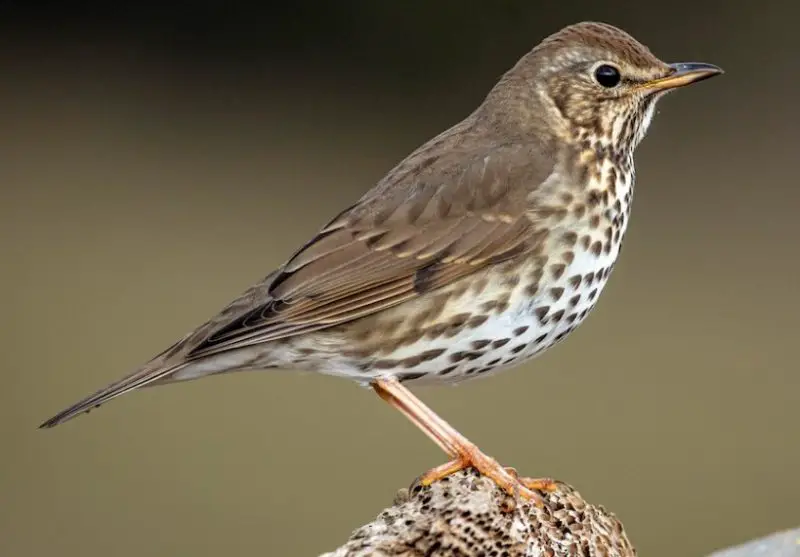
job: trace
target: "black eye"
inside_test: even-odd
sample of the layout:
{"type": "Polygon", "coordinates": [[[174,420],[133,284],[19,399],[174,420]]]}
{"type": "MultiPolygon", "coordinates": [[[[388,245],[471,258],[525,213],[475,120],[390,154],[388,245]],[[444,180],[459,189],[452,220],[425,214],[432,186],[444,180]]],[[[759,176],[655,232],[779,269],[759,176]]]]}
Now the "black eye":
{"type": "Polygon", "coordinates": [[[619,70],[611,65],[600,65],[595,71],[595,79],[602,87],[611,88],[619,84],[621,77],[619,70]]]}

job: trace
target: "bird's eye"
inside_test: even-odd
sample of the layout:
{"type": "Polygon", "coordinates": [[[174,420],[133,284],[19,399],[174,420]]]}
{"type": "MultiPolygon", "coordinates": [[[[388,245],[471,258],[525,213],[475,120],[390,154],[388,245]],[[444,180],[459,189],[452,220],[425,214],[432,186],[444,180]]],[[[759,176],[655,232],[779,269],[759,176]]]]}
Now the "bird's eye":
{"type": "Polygon", "coordinates": [[[619,70],[613,66],[604,64],[598,67],[595,71],[594,75],[597,82],[602,86],[608,88],[612,88],[619,84],[621,77],[619,70]]]}

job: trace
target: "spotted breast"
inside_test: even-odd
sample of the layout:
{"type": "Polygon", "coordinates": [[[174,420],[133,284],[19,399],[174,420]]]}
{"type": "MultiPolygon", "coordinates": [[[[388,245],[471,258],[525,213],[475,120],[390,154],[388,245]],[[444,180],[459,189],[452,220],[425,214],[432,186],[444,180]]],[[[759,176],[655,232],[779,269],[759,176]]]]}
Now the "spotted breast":
{"type": "MultiPolygon", "coordinates": [[[[599,156],[594,148],[581,156],[586,159],[586,179],[556,194],[549,193],[550,203],[538,203],[531,218],[541,223],[546,235],[538,250],[526,259],[511,261],[485,269],[429,295],[347,325],[348,348],[341,350],[336,341],[337,329],[326,333],[332,346],[338,346],[332,358],[319,349],[319,338],[315,339],[314,350],[293,344],[295,363],[303,357],[298,352],[308,354],[308,367],[335,375],[367,380],[382,376],[395,376],[415,384],[456,382],[493,373],[530,359],[564,338],[586,318],[604,287],[619,253],[628,221],[634,177],[632,161],[599,156]]],[[[559,185],[570,182],[557,178],[559,185]]]]}

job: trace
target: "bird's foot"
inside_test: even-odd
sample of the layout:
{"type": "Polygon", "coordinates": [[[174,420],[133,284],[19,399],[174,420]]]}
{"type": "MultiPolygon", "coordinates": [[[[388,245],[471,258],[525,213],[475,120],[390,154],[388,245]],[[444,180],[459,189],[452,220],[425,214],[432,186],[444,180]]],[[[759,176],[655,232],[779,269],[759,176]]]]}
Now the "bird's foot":
{"type": "Polygon", "coordinates": [[[531,490],[549,492],[554,492],[557,488],[557,482],[551,478],[540,478],[520,477],[514,467],[505,467],[505,470],[517,480],[521,484],[531,490]]]}
{"type": "Polygon", "coordinates": [[[520,478],[514,468],[501,466],[497,461],[481,452],[475,447],[471,447],[464,450],[460,457],[430,470],[419,478],[419,483],[426,486],[464,469],[472,467],[480,473],[493,481],[503,490],[512,497],[520,497],[531,501],[539,507],[543,506],[542,496],[536,491],[553,491],[556,487],[556,482],[548,478],[520,478]]]}

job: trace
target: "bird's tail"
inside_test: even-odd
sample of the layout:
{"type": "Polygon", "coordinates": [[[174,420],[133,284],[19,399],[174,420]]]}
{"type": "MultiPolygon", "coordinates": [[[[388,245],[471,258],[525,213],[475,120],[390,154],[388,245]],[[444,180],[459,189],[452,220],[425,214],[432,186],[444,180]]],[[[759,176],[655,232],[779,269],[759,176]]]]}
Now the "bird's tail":
{"type": "Polygon", "coordinates": [[[81,414],[86,413],[112,399],[136,389],[156,383],[169,382],[169,377],[189,363],[184,361],[174,362],[166,362],[158,357],[133,373],[109,385],[60,412],[40,425],[39,429],[52,428],[81,414]]]}

